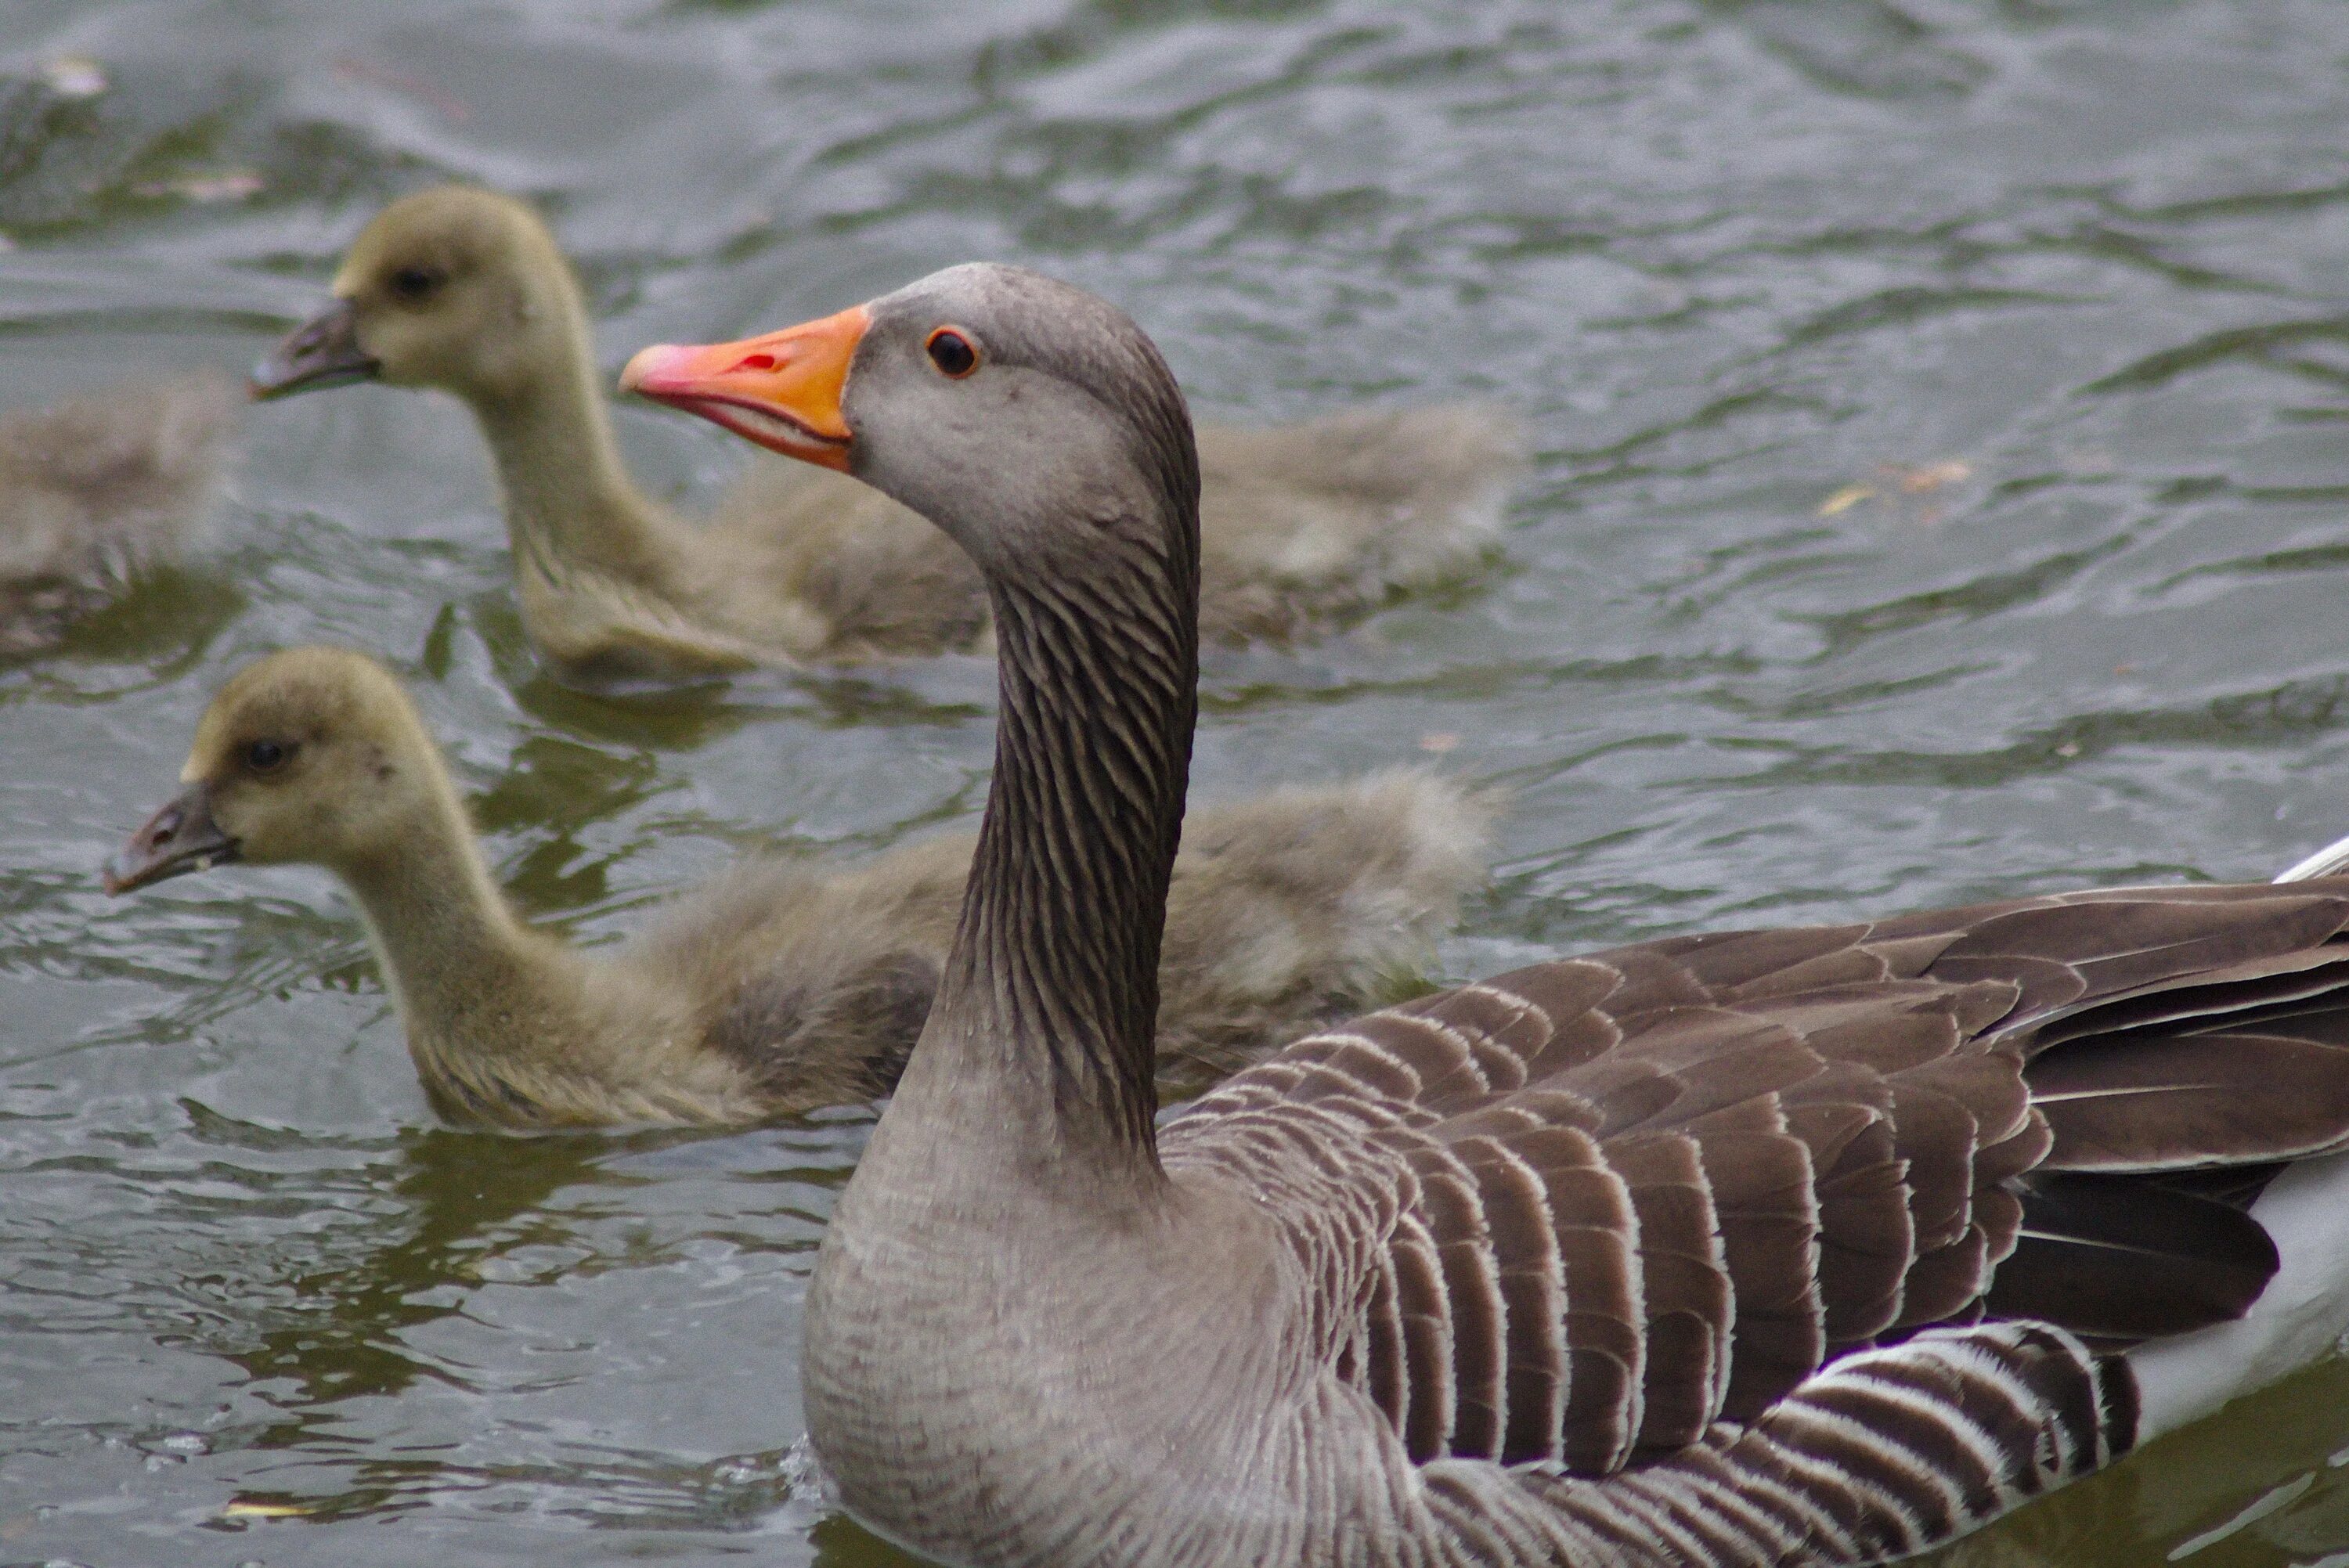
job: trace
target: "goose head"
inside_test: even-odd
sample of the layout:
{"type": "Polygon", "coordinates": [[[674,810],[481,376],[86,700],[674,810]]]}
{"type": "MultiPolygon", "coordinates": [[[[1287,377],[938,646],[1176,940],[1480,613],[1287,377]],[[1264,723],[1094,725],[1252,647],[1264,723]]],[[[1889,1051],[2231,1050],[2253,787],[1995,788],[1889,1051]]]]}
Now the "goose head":
{"type": "Polygon", "coordinates": [[[1079,581],[1138,548],[1167,567],[1196,548],[1169,549],[1167,536],[1195,528],[1197,469],[1182,395],[1153,344],[1123,313],[1090,294],[1019,267],[978,263],[949,269],[831,317],[733,343],[652,346],[636,355],[623,373],[622,387],[709,419],[765,448],[859,478],[937,523],[999,583],[1079,581]]]}
{"type": "Polygon", "coordinates": [[[444,389],[479,403],[517,397],[539,377],[584,353],[581,299],[574,277],[543,222],[523,202],[483,189],[452,186],[422,191],[392,203],[369,222],[354,242],[332,285],[333,302],[287,336],[252,373],[254,396],[269,398],[363,380],[444,389]]]}
{"type": "Polygon", "coordinates": [[[964,1099],[973,1083],[1003,1090],[993,1127],[1018,1161],[1046,1146],[1154,1191],[1153,1046],[1167,883],[1179,837],[1195,712],[1198,551],[1196,455],[1183,397],[1154,346],[1123,312],[1081,291],[1012,266],[974,264],[953,268],[825,320],[731,344],[646,349],[624,372],[623,387],[703,416],[779,452],[851,473],[926,517],[965,549],[987,579],[996,614],[999,700],[996,764],[961,919],[929,1022],[892,1107],[899,1126],[964,1099]],[[1042,1099],[1010,1086],[1049,1080],[1042,1099]]]}
{"type": "Polygon", "coordinates": [[[427,822],[444,787],[436,752],[409,699],[388,671],[363,655],[337,649],[301,648],[271,655],[236,674],[215,697],[200,721],[178,794],[152,815],[103,869],[108,892],[118,893],[228,861],[321,864],[348,875],[394,852],[427,822]]]}

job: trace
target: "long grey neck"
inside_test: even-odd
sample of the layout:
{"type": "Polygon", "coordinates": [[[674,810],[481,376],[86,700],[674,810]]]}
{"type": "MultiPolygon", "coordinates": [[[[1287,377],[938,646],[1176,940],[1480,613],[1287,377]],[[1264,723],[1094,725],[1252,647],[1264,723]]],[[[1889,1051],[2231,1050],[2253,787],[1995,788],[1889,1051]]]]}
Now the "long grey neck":
{"type": "Polygon", "coordinates": [[[1166,893],[1184,810],[1196,701],[1196,542],[1195,510],[1178,527],[1151,527],[1103,550],[1123,559],[1074,584],[991,583],[999,644],[1000,707],[993,779],[958,928],[929,1022],[898,1096],[974,1103],[974,1087],[1006,1090],[985,1100],[1016,1148],[1109,1161],[1155,1177],[1154,1041],[1166,893]]]}
{"type": "Polygon", "coordinates": [[[572,567],[585,565],[634,580],[658,581],[667,556],[678,547],[674,521],[634,486],[621,461],[583,322],[564,333],[564,352],[547,356],[519,387],[466,397],[494,454],[512,544],[523,563],[558,580],[572,567]]]}

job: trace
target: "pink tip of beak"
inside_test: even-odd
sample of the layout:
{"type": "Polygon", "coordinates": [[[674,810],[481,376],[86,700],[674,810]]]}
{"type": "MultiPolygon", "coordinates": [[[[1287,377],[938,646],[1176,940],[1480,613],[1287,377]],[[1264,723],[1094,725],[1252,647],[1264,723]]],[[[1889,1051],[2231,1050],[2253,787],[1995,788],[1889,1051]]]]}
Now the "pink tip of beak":
{"type": "Polygon", "coordinates": [[[618,386],[625,392],[647,394],[679,393],[687,390],[690,366],[696,359],[697,351],[689,346],[662,344],[646,347],[632,357],[621,373],[618,386]]]}

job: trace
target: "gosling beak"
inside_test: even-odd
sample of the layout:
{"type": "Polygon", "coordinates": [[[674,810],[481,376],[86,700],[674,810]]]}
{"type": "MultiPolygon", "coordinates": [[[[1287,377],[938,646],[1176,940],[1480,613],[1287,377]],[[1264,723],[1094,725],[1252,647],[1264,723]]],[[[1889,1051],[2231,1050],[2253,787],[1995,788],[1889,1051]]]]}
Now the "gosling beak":
{"type": "Polygon", "coordinates": [[[146,885],[239,859],[240,845],[219,828],[212,817],[207,784],[191,783],[139,829],[101,869],[107,892],[118,895],[146,885]]]}
{"type": "Polygon", "coordinates": [[[356,312],[350,301],[338,299],[290,334],[254,368],[248,385],[254,400],[268,400],[305,391],[372,379],[379,373],[379,363],[358,346],[356,312]]]}
{"type": "Polygon", "coordinates": [[[712,421],[761,446],[804,461],[843,471],[849,469],[852,435],[840,403],[854,354],[872,321],[866,308],[858,306],[828,317],[753,338],[711,346],[654,346],[636,354],[622,373],[620,387],[712,421]]]}

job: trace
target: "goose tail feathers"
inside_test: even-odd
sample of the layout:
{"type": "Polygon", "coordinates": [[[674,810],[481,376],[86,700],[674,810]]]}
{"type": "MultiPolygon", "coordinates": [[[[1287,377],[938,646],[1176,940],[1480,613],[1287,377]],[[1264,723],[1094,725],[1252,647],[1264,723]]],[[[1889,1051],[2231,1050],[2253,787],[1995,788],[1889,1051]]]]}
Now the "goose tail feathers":
{"type": "MultiPolygon", "coordinates": [[[[1824,1568],[1887,1563],[1946,1543],[2127,1452],[2137,1424],[2135,1387],[2125,1364],[2098,1357],[2080,1337],[2040,1324],[1998,1323],[1923,1332],[1899,1345],[1848,1356],[1803,1382],[1752,1423],[1718,1422],[1695,1444],[1638,1470],[1599,1481],[1528,1470],[1511,1476],[1566,1527],[1559,1558],[1518,1558],[1639,1563],[1807,1563],[1824,1568]]],[[[1512,1498],[1458,1498],[1489,1522],[1510,1517],[1512,1498]]],[[[1453,1495],[1441,1463],[1427,1468],[1440,1511],[1453,1495]]]]}
{"type": "MultiPolygon", "coordinates": [[[[2127,987],[2075,1010],[2057,1010],[2035,1029],[2023,1075],[2051,1144],[2039,1167],[2018,1183],[2023,1215],[2013,1252],[2000,1264],[1984,1305],[1994,1315],[2057,1320],[2128,1370],[2138,1385],[2142,1440],[2183,1425],[2331,1350],[2349,1333],[2349,944],[2341,941],[2344,843],[2318,852],[2276,880],[2307,891],[2232,923],[2225,936],[2242,946],[2210,967],[2127,987]]],[[[2147,960],[2183,935],[2182,927],[2142,946],[2147,960]]]]}

